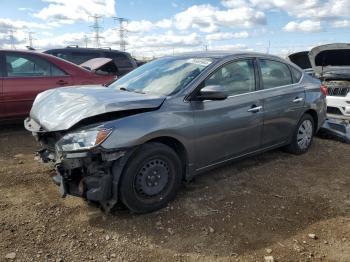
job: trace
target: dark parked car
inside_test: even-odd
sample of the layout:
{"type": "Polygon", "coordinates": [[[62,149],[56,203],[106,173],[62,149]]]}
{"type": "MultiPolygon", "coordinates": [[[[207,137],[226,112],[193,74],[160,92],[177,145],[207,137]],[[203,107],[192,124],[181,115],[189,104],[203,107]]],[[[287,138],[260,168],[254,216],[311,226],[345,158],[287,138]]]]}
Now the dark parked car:
{"type": "Polygon", "coordinates": [[[35,98],[37,94],[46,90],[53,88],[71,85],[79,85],[102,84],[110,82],[116,77],[109,75],[100,75],[96,74],[76,65],[50,55],[29,51],[0,50],[0,120],[15,119],[24,119],[28,114],[35,98]]]}
{"type": "Polygon", "coordinates": [[[62,195],[71,194],[97,202],[106,210],[110,210],[119,201],[135,212],[149,212],[163,207],[176,195],[182,180],[189,180],[197,174],[229,161],[281,147],[295,154],[305,153],[311,145],[313,136],[322,124],[326,115],[325,96],[318,80],[307,75],[295,65],[275,56],[252,53],[223,53],[201,52],[162,58],[143,65],[113,83],[107,88],[65,88],[47,91],[38,96],[24,126],[37,137],[43,148],[40,154],[43,161],[54,163],[58,174],[54,179],[61,188],[62,195]]]}
{"type": "Polygon", "coordinates": [[[69,61],[76,64],[80,65],[88,60],[95,58],[101,58],[99,57],[109,58],[113,59],[113,60],[116,65],[118,69],[118,76],[121,76],[131,71],[137,67],[136,63],[129,53],[116,50],[100,48],[81,48],[77,46],[69,46],[65,48],[47,50],[46,53],[56,56],[69,61]]]}

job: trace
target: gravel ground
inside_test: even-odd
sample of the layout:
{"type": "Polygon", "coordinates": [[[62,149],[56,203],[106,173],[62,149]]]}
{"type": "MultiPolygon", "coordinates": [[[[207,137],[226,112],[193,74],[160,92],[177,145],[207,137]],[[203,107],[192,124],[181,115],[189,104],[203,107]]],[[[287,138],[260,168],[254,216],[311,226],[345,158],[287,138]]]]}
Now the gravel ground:
{"type": "Polygon", "coordinates": [[[71,197],[60,199],[58,189],[51,181],[52,169],[35,161],[33,153],[37,147],[34,139],[19,126],[6,126],[1,128],[0,137],[0,261],[182,261],[350,261],[350,146],[335,141],[316,139],[309,153],[302,156],[294,156],[277,150],[230,164],[199,176],[192,182],[184,185],[176,200],[163,210],[145,215],[133,215],[125,210],[106,215],[97,208],[89,206],[82,199],[71,197]]]}

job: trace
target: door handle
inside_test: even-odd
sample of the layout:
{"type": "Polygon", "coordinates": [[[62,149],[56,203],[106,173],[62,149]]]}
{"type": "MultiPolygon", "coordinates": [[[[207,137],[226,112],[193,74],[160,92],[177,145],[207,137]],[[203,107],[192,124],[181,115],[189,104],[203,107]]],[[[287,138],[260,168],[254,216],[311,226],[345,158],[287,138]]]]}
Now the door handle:
{"type": "Polygon", "coordinates": [[[63,80],[59,80],[55,83],[59,85],[65,85],[69,83],[63,80]]]}
{"type": "Polygon", "coordinates": [[[298,97],[294,99],[293,102],[294,103],[298,103],[303,101],[304,99],[300,97],[301,98],[298,97]]]}
{"type": "Polygon", "coordinates": [[[261,106],[251,106],[253,107],[249,109],[248,112],[256,113],[262,110],[263,107],[261,106]]]}

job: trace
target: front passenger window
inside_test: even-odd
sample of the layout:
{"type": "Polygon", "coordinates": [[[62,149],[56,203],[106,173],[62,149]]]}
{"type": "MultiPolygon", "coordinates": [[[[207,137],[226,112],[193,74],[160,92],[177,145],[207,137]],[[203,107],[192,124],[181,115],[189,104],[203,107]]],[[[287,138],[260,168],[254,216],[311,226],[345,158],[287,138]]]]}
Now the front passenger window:
{"type": "Polygon", "coordinates": [[[36,57],[32,56],[25,56],[14,54],[6,55],[6,61],[7,77],[37,77],[50,76],[51,72],[50,64],[46,61],[36,57]]]}
{"type": "Polygon", "coordinates": [[[271,60],[260,59],[260,65],[262,76],[262,80],[264,89],[268,89],[281,86],[288,85],[292,84],[293,82],[292,78],[291,73],[287,65],[283,63],[271,60]]]}
{"type": "Polygon", "coordinates": [[[251,92],[255,90],[255,82],[254,65],[252,60],[242,60],[238,61],[232,62],[223,66],[213,74],[209,78],[204,81],[204,86],[215,85],[219,85],[224,87],[228,91],[228,95],[231,96],[251,92]]]}

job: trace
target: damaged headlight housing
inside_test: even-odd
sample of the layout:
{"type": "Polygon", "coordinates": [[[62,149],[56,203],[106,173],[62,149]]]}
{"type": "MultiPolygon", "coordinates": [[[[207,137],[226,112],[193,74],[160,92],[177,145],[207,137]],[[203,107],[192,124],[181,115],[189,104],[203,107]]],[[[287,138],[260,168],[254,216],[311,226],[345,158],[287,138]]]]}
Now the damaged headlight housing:
{"type": "Polygon", "coordinates": [[[104,141],[105,141],[112,131],[112,129],[92,129],[88,130],[83,130],[75,132],[69,133],[64,136],[57,142],[56,147],[57,151],[68,152],[75,151],[88,150],[99,145],[104,141]]]}

